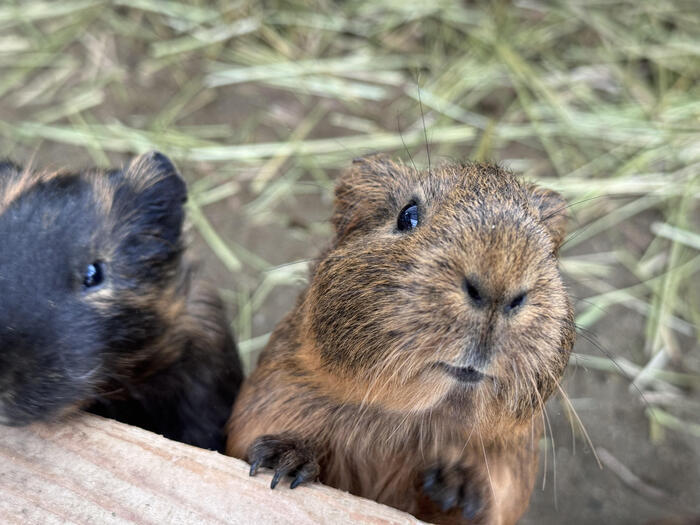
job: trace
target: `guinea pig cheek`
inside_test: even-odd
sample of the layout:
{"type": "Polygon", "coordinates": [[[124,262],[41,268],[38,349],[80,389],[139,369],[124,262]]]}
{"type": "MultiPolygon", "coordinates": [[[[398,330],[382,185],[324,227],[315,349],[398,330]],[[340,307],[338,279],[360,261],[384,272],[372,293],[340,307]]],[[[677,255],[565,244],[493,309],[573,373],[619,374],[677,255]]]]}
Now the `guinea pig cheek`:
{"type": "MultiPolygon", "coordinates": [[[[65,397],[71,403],[80,404],[81,400],[91,398],[100,380],[102,370],[103,356],[106,344],[102,324],[102,316],[95,297],[92,297],[93,304],[83,299],[86,304],[82,304],[73,310],[67,309],[66,313],[57,324],[62,332],[56,343],[56,359],[54,365],[55,375],[63,377],[61,381],[66,385],[65,397]]],[[[104,292],[99,290],[96,295],[104,292]]]]}

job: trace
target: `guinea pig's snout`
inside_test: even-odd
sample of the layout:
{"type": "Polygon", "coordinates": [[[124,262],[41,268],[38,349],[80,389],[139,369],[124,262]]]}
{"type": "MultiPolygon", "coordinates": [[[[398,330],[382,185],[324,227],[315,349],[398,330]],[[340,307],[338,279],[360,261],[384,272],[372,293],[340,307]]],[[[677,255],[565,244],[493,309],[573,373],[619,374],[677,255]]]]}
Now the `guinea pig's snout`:
{"type": "Polygon", "coordinates": [[[519,291],[511,295],[500,298],[491,296],[480,282],[475,276],[468,276],[463,279],[462,286],[463,292],[467,297],[470,304],[477,309],[483,309],[489,306],[499,306],[505,315],[512,315],[518,312],[527,301],[527,291],[519,291]]]}

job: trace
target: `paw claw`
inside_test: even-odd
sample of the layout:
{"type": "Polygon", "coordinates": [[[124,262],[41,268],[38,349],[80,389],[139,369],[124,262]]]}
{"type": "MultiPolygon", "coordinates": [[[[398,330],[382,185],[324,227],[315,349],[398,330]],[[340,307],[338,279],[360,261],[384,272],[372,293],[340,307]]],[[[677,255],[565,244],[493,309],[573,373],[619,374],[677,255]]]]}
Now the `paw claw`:
{"type": "Polygon", "coordinates": [[[294,489],[298,486],[304,481],[301,475],[297,475],[290,485],[290,489],[294,489]]]}
{"type": "Polygon", "coordinates": [[[276,470],[271,481],[270,488],[273,489],[277,486],[280,480],[281,476],[281,472],[276,470]]]}
{"type": "Polygon", "coordinates": [[[288,434],[268,435],[258,437],[248,449],[247,456],[251,464],[250,474],[254,475],[260,466],[268,467],[275,470],[269,487],[273,489],[278,485],[282,478],[289,474],[295,477],[290,486],[294,488],[307,481],[312,481],[317,478],[320,470],[313,447],[306,441],[288,434]]]}

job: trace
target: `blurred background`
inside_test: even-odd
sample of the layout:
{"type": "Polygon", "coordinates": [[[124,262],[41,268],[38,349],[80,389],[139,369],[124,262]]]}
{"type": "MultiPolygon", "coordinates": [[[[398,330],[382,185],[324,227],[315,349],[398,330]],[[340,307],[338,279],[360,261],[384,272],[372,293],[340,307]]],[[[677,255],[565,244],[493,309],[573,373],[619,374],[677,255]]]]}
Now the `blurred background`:
{"type": "Polygon", "coordinates": [[[377,0],[324,1],[46,0],[3,0],[0,4],[0,156],[47,169],[119,166],[136,154],[155,147],[175,160],[189,184],[191,245],[224,296],[245,363],[250,370],[276,322],[290,309],[306,280],[308,263],[329,241],[333,181],[355,156],[381,151],[426,167],[428,147],[432,163],[464,159],[495,160],[517,173],[563,193],[572,205],[572,231],[562,251],[562,266],[576,304],[579,336],[564,385],[570,401],[557,396],[549,402],[541,471],[525,523],[638,523],[662,517],[700,512],[700,285],[700,9],[695,1],[580,0],[492,2],[377,0]]]}

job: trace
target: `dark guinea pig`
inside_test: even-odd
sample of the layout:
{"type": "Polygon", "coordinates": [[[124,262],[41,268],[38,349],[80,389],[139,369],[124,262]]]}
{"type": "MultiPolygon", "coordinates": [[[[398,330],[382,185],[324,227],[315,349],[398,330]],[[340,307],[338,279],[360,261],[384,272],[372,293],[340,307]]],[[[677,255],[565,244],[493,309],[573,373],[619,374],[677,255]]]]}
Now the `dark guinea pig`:
{"type": "Polygon", "coordinates": [[[28,171],[8,162],[0,162],[0,423],[16,425],[51,419],[80,408],[148,429],[179,441],[220,451],[224,444],[224,426],[243,376],[238,356],[218,294],[196,276],[195,266],[185,257],[182,230],[187,195],[185,183],[167,157],[155,152],[136,157],[124,170],[69,172],[28,171]]]}
{"type": "Polygon", "coordinates": [[[573,311],[558,268],[558,249],[565,235],[566,204],[557,193],[526,184],[498,166],[476,164],[444,165],[424,173],[381,157],[358,160],[338,181],[333,219],[336,237],[311,272],[310,283],[293,311],[276,327],[256,369],[242,387],[229,424],[228,454],[249,460],[252,474],[261,466],[274,468],[273,488],[286,473],[294,476],[292,487],[317,477],[324,483],[402,509],[431,522],[514,523],[526,510],[536,474],[543,404],[558,387],[574,341],[573,311]]]}

